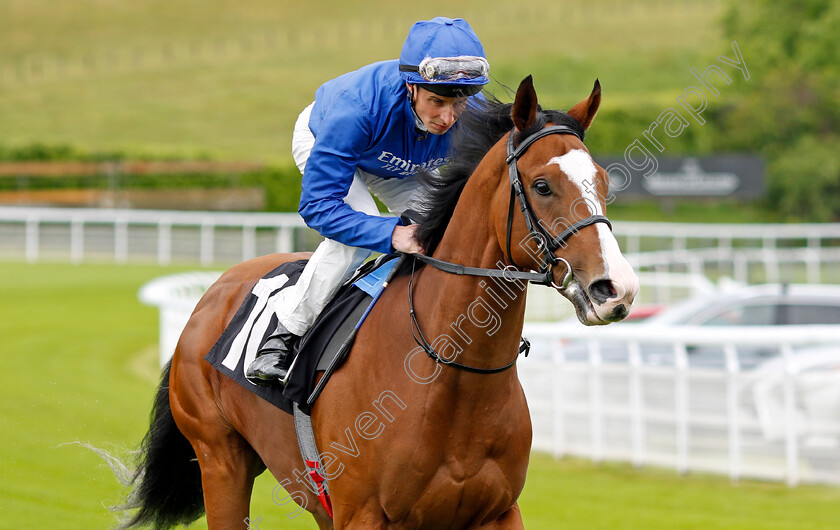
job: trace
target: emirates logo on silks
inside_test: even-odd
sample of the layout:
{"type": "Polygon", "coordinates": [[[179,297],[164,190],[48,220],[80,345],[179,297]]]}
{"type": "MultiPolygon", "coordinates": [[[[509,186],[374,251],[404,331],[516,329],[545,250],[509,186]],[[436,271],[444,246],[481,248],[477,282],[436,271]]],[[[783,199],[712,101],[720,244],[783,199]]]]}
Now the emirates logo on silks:
{"type": "Polygon", "coordinates": [[[383,162],[382,169],[385,171],[390,172],[398,176],[412,176],[421,171],[431,171],[449,163],[450,157],[444,157],[433,159],[417,164],[410,160],[405,160],[397,156],[390,152],[383,150],[376,160],[383,162]]]}

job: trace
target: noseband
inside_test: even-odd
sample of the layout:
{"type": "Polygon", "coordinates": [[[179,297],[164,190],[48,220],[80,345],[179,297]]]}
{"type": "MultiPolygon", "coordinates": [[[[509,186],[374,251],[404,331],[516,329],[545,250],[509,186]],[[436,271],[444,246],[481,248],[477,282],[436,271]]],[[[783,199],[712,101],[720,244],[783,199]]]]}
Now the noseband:
{"type": "MultiPolygon", "coordinates": [[[[518,160],[533,142],[552,134],[571,134],[582,140],[581,136],[572,128],[564,125],[557,125],[544,128],[528,136],[516,147],[514,141],[516,130],[511,131],[508,138],[506,162],[509,168],[511,191],[506,234],[506,252],[511,265],[502,269],[489,269],[465,266],[448,262],[420,254],[407,255],[445,272],[461,275],[501,278],[507,281],[525,280],[533,283],[550,286],[562,291],[568,288],[574,278],[571,265],[568,261],[555,255],[556,250],[565,244],[568,239],[582,228],[597,223],[604,223],[611,228],[611,223],[604,215],[592,215],[574,223],[553,239],[536,215],[527,198],[517,167],[518,160]],[[518,199],[529,234],[536,239],[543,254],[543,261],[538,272],[521,271],[514,261],[511,252],[511,237],[515,199],[518,199]],[[560,286],[555,283],[553,277],[553,267],[562,262],[566,267],[566,272],[560,286]]],[[[490,374],[502,372],[513,366],[516,362],[518,355],[508,364],[499,368],[485,369],[468,366],[441,358],[424,337],[417,321],[414,309],[413,298],[414,260],[408,289],[412,333],[417,343],[429,357],[438,362],[463,370],[475,373],[490,374]]],[[[518,353],[528,354],[530,343],[523,337],[518,353]]]]}

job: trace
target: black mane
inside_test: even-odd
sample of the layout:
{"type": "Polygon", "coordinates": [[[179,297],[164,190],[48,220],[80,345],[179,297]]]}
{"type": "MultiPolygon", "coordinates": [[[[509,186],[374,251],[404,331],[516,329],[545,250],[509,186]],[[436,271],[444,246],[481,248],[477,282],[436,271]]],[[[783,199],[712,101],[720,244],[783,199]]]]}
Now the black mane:
{"type": "MultiPolygon", "coordinates": [[[[420,225],[416,237],[428,256],[432,254],[441,240],[467,181],[488,151],[506,134],[514,128],[511,114],[512,104],[502,103],[491,95],[486,100],[469,107],[461,116],[455,129],[450,152],[451,162],[440,171],[440,176],[425,173],[418,176],[423,185],[425,193],[419,209],[421,217],[418,221],[420,225]]],[[[532,133],[545,127],[546,122],[572,127],[583,139],[584,133],[582,126],[565,112],[538,108],[536,123],[530,128],[520,132],[515,140],[517,144],[532,133]]]]}

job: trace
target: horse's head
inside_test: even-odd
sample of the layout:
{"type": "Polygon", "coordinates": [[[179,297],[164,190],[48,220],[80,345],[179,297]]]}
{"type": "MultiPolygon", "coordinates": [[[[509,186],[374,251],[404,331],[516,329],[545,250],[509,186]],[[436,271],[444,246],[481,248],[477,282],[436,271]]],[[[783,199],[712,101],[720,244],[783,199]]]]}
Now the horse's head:
{"type": "Polygon", "coordinates": [[[597,80],[590,95],[567,113],[580,127],[562,126],[559,113],[544,113],[538,106],[537,98],[530,75],[520,84],[511,112],[516,131],[508,139],[508,169],[511,182],[510,193],[500,192],[493,208],[507,210],[507,215],[498,211],[496,228],[500,241],[504,242],[508,259],[515,265],[549,272],[556,288],[574,304],[579,321],[587,325],[601,325],[621,320],[627,316],[639,288],[638,279],[621,252],[605,216],[608,191],[608,174],[594,162],[582,141],[583,131],[589,127],[599,107],[601,91],[597,80]],[[517,189],[517,180],[521,182],[521,194],[517,189]]]}

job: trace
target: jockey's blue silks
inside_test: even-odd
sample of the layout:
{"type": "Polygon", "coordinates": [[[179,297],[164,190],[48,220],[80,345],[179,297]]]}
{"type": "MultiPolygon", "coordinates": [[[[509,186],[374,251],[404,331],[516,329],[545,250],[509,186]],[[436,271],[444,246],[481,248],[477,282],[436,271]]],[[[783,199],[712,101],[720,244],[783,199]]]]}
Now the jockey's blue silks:
{"type": "Polygon", "coordinates": [[[309,122],[315,141],[305,166],[299,211],[307,224],[325,237],[347,245],[387,253],[392,251],[391,236],[398,219],[372,216],[356,211],[343,202],[357,169],[377,177],[386,179],[411,177],[420,171],[432,171],[446,164],[451,134],[435,135],[418,132],[407,83],[430,84],[417,72],[400,71],[400,64],[424,65],[431,75],[447,78],[441,85],[450,83],[476,89],[487,83],[487,77],[473,74],[487,72],[484,48],[465,20],[439,17],[430,21],[420,21],[412,27],[398,60],[378,62],[338,77],[322,85],[317,91],[309,122]],[[465,68],[471,72],[465,76],[457,72],[465,68]],[[470,60],[450,61],[446,58],[466,58],[470,60]]]}
{"type": "Polygon", "coordinates": [[[372,64],[323,84],[318,90],[309,123],[315,142],[305,167],[299,211],[307,224],[326,237],[350,246],[361,247],[384,253],[391,252],[391,235],[398,220],[394,218],[377,218],[354,211],[343,202],[357,169],[381,178],[405,178],[423,171],[433,171],[449,162],[450,134],[434,135],[418,133],[407,87],[400,74],[396,60],[372,64]]]}

